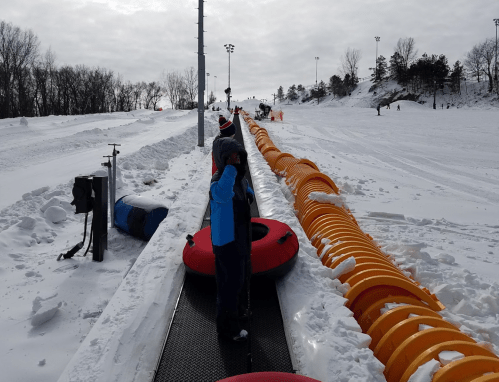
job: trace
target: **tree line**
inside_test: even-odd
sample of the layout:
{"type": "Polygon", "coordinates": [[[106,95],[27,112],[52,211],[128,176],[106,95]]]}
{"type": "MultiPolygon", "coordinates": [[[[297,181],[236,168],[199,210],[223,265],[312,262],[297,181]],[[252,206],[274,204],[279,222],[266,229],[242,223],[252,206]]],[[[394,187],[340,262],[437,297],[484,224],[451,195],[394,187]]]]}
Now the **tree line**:
{"type": "MultiPolygon", "coordinates": [[[[162,77],[162,82],[164,86],[165,94],[170,102],[172,109],[196,109],[198,104],[196,100],[198,93],[198,74],[194,67],[185,68],[183,73],[176,71],[163,72],[162,77]]],[[[208,105],[216,101],[213,91],[211,91],[208,97],[207,103],[208,105]]]]}
{"type": "MultiPolygon", "coordinates": [[[[375,88],[385,80],[395,80],[399,84],[415,93],[426,92],[432,93],[438,88],[448,87],[451,92],[460,93],[462,80],[470,77],[479,80],[488,79],[488,92],[499,91],[499,85],[494,73],[496,46],[494,38],[489,38],[475,45],[465,56],[464,62],[457,60],[451,68],[445,55],[425,54],[418,58],[418,52],[415,45],[415,40],[411,37],[399,39],[388,63],[385,57],[381,55],[377,57],[375,67],[369,68],[372,72],[371,79],[375,88]]],[[[350,94],[356,87],[359,81],[357,74],[359,63],[362,56],[361,51],[349,47],[341,58],[341,64],[338,74],[331,76],[327,84],[323,80],[308,92],[301,84],[297,86],[291,85],[285,95],[284,90],[281,85],[277,92],[277,98],[281,101],[287,99],[292,101],[301,98],[302,103],[316,97],[318,101],[329,92],[338,97],[343,97],[350,94]]]]}
{"type": "MultiPolygon", "coordinates": [[[[56,63],[56,56],[50,49],[42,54],[39,49],[40,43],[36,35],[30,30],[24,30],[5,21],[0,21],[0,118],[30,117],[54,115],[70,115],[127,111],[143,108],[157,110],[160,99],[166,95],[175,109],[196,108],[198,104],[193,100],[197,93],[197,73],[192,67],[185,70],[183,75],[176,71],[163,74],[161,80],[147,83],[143,81],[134,83],[124,80],[122,76],[104,68],[93,68],[83,65],[65,65],[58,67],[56,63]]],[[[210,98],[214,101],[213,92],[210,98]]]]}

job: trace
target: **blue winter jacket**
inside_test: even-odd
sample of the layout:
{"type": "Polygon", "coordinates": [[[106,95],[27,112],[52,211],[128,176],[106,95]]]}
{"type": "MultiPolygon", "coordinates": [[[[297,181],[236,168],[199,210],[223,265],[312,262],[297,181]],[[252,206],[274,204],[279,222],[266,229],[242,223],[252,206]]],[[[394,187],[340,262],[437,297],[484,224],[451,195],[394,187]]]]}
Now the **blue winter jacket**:
{"type": "Polygon", "coordinates": [[[244,176],[244,169],[247,163],[247,154],[242,145],[232,138],[220,138],[213,142],[213,156],[217,169],[212,178],[210,189],[211,229],[212,244],[216,253],[216,247],[221,247],[229,243],[236,241],[244,243],[243,247],[251,244],[250,229],[250,205],[254,198],[254,193],[244,176]],[[226,165],[226,161],[233,152],[238,152],[241,162],[240,164],[232,165],[226,165]]]}

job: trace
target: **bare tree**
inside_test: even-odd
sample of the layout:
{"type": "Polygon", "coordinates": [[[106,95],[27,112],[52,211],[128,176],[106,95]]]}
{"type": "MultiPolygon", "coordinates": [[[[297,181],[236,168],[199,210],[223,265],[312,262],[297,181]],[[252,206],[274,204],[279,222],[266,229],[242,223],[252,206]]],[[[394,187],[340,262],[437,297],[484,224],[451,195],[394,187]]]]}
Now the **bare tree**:
{"type": "Polygon", "coordinates": [[[481,45],[481,51],[483,59],[483,71],[489,80],[489,92],[492,92],[493,90],[494,79],[493,70],[495,58],[495,41],[490,38],[486,39],[481,45]]]}
{"type": "Polygon", "coordinates": [[[169,99],[171,103],[172,109],[176,109],[179,105],[180,97],[185,88],[184,85],[184,80],[181,75],[178,71],[174,71],[170,72],[163,72],[162,77],[162,82],[165,94],[169,99]]]}
{"type": "Polygon", "coordinates": [[[476,77],[479,83],[480,81],[480,77],[482,73],[484,62],[484,58],[482,52],[482,44],[476,44],[468,53],[467,51],[466,57],[464,61],[464,65],[471,75],[472,77],[476,77]]]}
{"type": "Polygon", "coordinates": [[[157,104],[163,95],[163,90],[161,86],[158,82],[152,82],[147,85],[147,86],[145,90],[145,108],[148,109],[152,108],[154,110],[158,109],[157,108],[157,104]]]}
{"type": "Polygon", "coordinates": [[[191,68],[186,68],[184,71],[184,86],[187,93],[188,101],[192,104],[193,104],[197,95],[198,91],[198,74],[194,67],[189,67],[191,68]]]}
{"type": "Polygon", "coordinates": [[[0,25],[0,74],[1,78],[0,82],[1,86],[0,95],[0,118],[16,117],[23,114],[31,115],[34,111],[27,98],[35,96],[30,94],[29,83],[32,79],[29,71],[38,55],[39,44],[38,39],[31,30],[22,31],[19,27],[15,27],[11,24],[1,20],[0,25]]]}
{"type": "Polygon", "coordinates": [[[143,94],[147,86],[145,82],[139,82],[134,85],[133,94],[133,100],[134,110],[139,110],[142,106],[142,100],[143,94]]]}
{"type": "Polygon", "coordinates": [[[359,62],[362,56],[361,50],[356,49],[352,49],[348,47],[341,59],[341,66],[340,70],[343,76],[349,74],[356,84],[359,81],[357,75],[359,62]]]}
{"type": "Polygon", "coordinates": [[[404,39],[400,38],[397,43],[396,47],[394,49],[395,52],[399,54],[402,58],[402,62],[404,66],[406,71],[409,67],[411,63],[415,61],[418,52],[415,48],[415,40],[411,37],[409,37],[404,39]]]}

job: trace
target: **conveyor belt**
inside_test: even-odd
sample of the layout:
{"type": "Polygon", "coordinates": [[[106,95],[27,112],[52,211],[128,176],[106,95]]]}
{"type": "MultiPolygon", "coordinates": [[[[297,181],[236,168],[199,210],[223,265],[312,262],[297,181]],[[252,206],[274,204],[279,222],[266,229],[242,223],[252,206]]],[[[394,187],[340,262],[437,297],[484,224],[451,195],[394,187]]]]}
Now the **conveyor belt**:
{"type": "MultiPolygon", "coordinates": [[[[158,382],[205,381],[215,381],[235,375],[247,373],[247,343],[233,343],[219,338],[216,332],[215,320],[216,284],[215,279],[211,278],[186,274],[183,286],[154,381],[158,382]]],[[[251,309],[253,314],[251,324],[251,334],[252,372],[269,371],[294,372],[286,341],[275,284],[273,280],[261,277],[251,279],[251,309]]],[[[244,145],[239,119],[236,115],[234,122],[237,128],[235,139],[244,145]]],[[[253,217],[259,217],[256,199],[252,206],[251,212],[253,217]]],[[[201,229],[209,225],[209,205],[201,229]]],[[[252,187],[251,176],[248,169],[246,176],[252,187]]]]}

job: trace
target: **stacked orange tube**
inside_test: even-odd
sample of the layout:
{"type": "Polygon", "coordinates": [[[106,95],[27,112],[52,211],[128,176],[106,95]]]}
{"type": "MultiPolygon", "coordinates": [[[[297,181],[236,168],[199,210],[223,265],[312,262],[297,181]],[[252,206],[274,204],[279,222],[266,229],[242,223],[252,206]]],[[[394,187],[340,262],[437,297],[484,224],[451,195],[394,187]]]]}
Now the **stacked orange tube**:
{"type": "Polygon", "coordinates": [[[433,382],[454,381],[499,382],[499,358],[491,351],[460,331],[457,327],[444,320],[435,312],[446,308],[438,299],[394,264],[369,235],[364,233],[349,210],[332,204],[309,199],[311,192],[319,192],[339,195],[339,190],[332,180],[320,171],[314,163],[306,159],[299,159],[288,153],[283,153],[274,145],[266,129],[260,127],[245,111],[240,111],[254,138],[258,148],[274,173],[284,176],[295,197],[295,210],[304,230],[325,266],[333,269],[346,259],[353,257],[356,263],[355,268],[338,279],[343,283],[348,283],[351,287],[344,297],[348,300],[346,305],[353,313],[364,333],[370,335],[372,339],[370,346],[376,356],[385,366],[384,373],[388,382],[406,382],[421,365],[433,359],[439,360],[439,354],[443,351],[452,350],[462,353],[464,357],[441,367],[433,377],[433,382]],[[384,312],[386,303],[405,304],[384,312]],[[426,325],[427,329],[421,330],[420,325],[426,325]]]}

